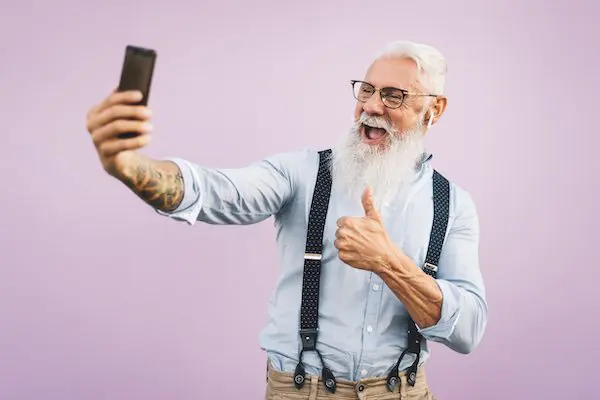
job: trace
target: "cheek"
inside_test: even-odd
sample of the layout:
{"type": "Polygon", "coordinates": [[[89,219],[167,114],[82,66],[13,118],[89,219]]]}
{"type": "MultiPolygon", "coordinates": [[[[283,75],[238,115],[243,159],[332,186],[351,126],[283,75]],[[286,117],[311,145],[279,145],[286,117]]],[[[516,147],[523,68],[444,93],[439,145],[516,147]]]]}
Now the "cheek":
{"type": "Polygon", "coordinates": [[[417,117],[415,113],[409,112],[397,112],[392,115],[390,115],[390,119],[396,129],[402,132],[413,128],[417,121],[416,117],[417,117]]]}

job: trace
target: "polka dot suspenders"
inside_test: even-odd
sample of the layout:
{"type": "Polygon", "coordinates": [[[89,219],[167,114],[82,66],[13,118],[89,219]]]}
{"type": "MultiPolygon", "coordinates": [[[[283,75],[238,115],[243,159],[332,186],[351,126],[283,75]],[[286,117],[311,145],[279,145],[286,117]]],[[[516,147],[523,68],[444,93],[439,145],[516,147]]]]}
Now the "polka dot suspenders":
{"type": "MultiPolygon", "coordinates": [[[[302,362],[302,356],[305,351],[315,351],[321,360],[322,366],[322,372],[321,376],[327,391],[335,394],[336,388],[336,379],[316,347],[318,334],[318,316],[320,273],[323,243],[323,235],[331,191],[332,181],[329,166],[329,160],[331,153],[331,149],[319,151],[319,167],[308,220],[308,226],[305,253],[299,333],[302,345],[294,377],[295,386],[299,389],[305,384],[305,369],[302,362]]],[[[449,182],[434,169],[433,178],[433,191],[434,213],[429,245],[423,271],[435,278],[437,273],[437,265],[443,245],[448,222],[449,208],[449,182]]],[[[398,378],[398,369],[401,361],[406,353],[412,353],[416,355],[416,359],[408,371],[408,383],[414,387],[419,358],[422,336],[418,333],[414,321],[410,320],[408,331],[408,348],[404,350],[389,374],[387,380],[388,390],[393,391],[399,383],[398,378]]]]}
{"type": "MultiPolygon", "coordinates": [[[[428,249],[423,267],[423,271],[435,279],[437,276],[438,264],[446,233],[449,215],[449,202],[450,190],[448,180],[434,170],[433,173],[433,215],[432,228],[430,234],[428,249]]],[[[414,386],[416,382],[416,375],[420,358],[420,349],[423,338],[418,331],[414,321],[410,319],[408,325],[408,346],[401,354],[397,362],[391,370],[387,378],[387,385],[389,390],[393,391],[399,383],[398,377],[399,373],[399,366],[405,354],[410,353],[415,354],[416,358],[412,365],[407,369],[407,381],[409,385],[414,386]]]]}

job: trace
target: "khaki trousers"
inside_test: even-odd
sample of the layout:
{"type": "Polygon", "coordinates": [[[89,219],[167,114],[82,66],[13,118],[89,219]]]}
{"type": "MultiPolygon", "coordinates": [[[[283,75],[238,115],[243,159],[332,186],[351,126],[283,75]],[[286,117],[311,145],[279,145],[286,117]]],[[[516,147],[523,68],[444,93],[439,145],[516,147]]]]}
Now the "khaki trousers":
{"type": "Polygon", "coordinates": [[[321,378],[316,376],[307,376],[303,387],[299,390],[295,387],[292,373],[282,373],[274,370],[269,365],[267,376],[266,400],[323,400],[328,399],[351,400],[436,400],[435,396],[430,391],[427,384],[425,372],[423,366],[418,369],[415,387],[407,385],[406,375],[402,372],[399,377],[401,382],[394,392],[390,392],[386,385],[386,377],[365,379],[355,382],[337,379],[337,388],[335,394],[326,391],[321,378]]]}

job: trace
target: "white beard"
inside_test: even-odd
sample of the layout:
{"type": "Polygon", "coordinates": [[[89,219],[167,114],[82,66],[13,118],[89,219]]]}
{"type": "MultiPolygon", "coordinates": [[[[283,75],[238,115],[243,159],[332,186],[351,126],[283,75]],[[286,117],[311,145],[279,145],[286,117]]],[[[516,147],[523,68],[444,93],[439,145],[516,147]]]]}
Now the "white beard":
{"type": "Polygon", "coordinates": [[[424,136],[423,124],[419,123],[413,130],[399,134],[383,118],[369,117],[363,114],[359,120],[352,128],[349,135],[345,136],[338,145],[333,148],[332,161],[331,165],[333,182],[349,195],[356,198],[360,201],[360,197],[366,187],[370,186],[373,192],[373,198],[376,205],[380,206],[394,196],[402,186],[413,181],[417,170],[418,163],[425,152],[423,140],[424,136]],[[383,148],[364,143],[361,138],[360,127],[363,122],[375,126],[379,126],[387,130],[387,144],[383,148]]]}

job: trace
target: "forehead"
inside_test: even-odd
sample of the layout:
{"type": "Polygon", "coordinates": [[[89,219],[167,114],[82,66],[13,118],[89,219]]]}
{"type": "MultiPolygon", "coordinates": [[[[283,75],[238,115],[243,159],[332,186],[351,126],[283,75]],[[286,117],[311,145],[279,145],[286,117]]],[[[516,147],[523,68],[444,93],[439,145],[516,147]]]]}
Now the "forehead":
{"type": "Polygon", "coordinates": [[[365,76],[366,81],[378,87],[395,87],[403,89],[408,89],[413,87],[417,84],[418,72],[416,63],[412,60],[407,58],[381,58],[374,61],[369,68],[365,76]]]}

